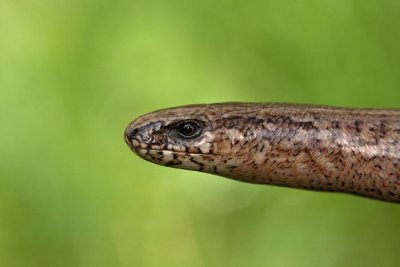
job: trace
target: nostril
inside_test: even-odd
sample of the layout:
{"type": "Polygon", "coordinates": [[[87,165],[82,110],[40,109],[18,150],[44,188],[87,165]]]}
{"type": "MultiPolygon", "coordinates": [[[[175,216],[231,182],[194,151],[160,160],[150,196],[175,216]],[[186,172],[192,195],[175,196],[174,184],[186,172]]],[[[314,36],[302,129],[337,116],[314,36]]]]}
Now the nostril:
{"type": "Polygon", "coordinates": [[[132,143],[135,138],[136,140],[136,137],[139,131],[139,129],[137,128],[130,129],[130,127],[128,127],[125,132],[124,137],[126,143],[132,148],[132,143]]]}
{"type": "Polygon", "coordinates": [[[129,137],[131,140],[136,137],[137,134],[139,130],[137,129],[139,128],[136,128],[134,129],[130,132],[129,137]]]}

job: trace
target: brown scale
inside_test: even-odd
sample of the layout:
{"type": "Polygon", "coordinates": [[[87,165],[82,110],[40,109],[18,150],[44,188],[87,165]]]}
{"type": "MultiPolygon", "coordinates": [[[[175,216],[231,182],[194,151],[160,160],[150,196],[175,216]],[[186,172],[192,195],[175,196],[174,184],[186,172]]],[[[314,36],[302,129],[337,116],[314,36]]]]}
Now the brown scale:
{"type": "Polygon", "coordinates": [[[400,202],[400,110],[334,108],[333,107],[281,104],[224,103],[220,104],[193,105],[160,110],[142,116],[130,123],[125,132],[125,140],[135,153],[149,161],[162,165],[211,173],[241,181],[262,184],[268,184],[324,191],[344,192],[392,202],[400,202]],[[190,138],[179,136],[179,130],[173,126],[189,120],[196,120],[202,122],[200,134],[190,138]]]}

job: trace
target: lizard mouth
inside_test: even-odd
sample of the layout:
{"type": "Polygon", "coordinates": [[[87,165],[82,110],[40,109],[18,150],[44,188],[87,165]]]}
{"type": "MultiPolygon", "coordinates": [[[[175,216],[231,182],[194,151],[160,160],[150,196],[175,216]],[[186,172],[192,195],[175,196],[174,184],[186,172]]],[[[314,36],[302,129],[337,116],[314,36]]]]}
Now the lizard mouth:
{"type": "Polygon", "coordinates": [[[127,142],[133,152],[139,156],[145,159],[159,164],[166,165],[173,163],[176,165],[183,160],[190,160],[190,158],[205,157],[219,155],[215,153],[203,153],[199,150],[195,152],[193,151],[189,151],[181,146],[154,145],[143,143],[138,140],[134,139],[130,143],[127,142]]]}
{"type": "Polygon", "coordinates": [[[159,144],[149,144],[135,138],[130,140],[129,138],[125,137],[125,141],[133,152],[140,155],[146,155],[151,154],[153,155],[157,153],[161,154],[163,153],[167,154],[169,153],[173,153],[180,156],[191,155],[195,156],[196,155],[216,154],[207,146],[207,149],[200,145],[199,148],[194,148],[190,149],[183,145],[159,144]]]}
{"type": "Polygon", "coordinates": [[[162,157],[163,156],[175,155],[178,156],[200,156],[205,155],[204,153],[190,152],[180,151],[172,149],[162,148],[158,146],[152,146],[143,148],[140,146],[134,146],[130,148],[132,149],[132,151],[139,155],[143,156],[150,155],[155,156],[157,155],[162,157]]]}
{"type": "Polygon", "coordinates": [[[140,148],[133,148],[134,153],[146,160],[160,165],[175,167],[180,166],[183,168],[191,169],[195,168],[200,169],[200,163],[195,161],[194,159],[199,157],[204,158],[204,154],[179,151],[176,151],[168,149],[164,149],[140,148]]]}
{"type": "Polygon", "coordinates": [[[134,150],[137,154],[142,155],[153,155],[157,154],[161,156],[169,155],[170,154],[180,156],[203,156],[206,154],[199,153],[185,152],[172,150],[164,149],[145,149],[139,148],[134,150]]]}

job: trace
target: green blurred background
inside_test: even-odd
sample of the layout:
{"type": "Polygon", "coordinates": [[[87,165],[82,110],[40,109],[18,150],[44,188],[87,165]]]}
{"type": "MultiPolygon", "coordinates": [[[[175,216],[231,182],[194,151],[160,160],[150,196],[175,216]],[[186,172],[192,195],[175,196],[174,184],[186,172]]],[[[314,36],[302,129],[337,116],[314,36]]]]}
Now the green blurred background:
{"type": "Polygon", "coordinates": [[[361,107],[383,107],[400,108],[400,2],[391,0],[231,1],[194,1],[54,0],[50,1],[0,0],[0,266],[85,266],[398,266],[400,259],[400,206],[351,196],[246,184],[210,175],[160,167],[141,160],[130,152],[122,138],[126,125],[137,116],[156,109],[184,104],[231,101],[292,102],[361,107]]]}

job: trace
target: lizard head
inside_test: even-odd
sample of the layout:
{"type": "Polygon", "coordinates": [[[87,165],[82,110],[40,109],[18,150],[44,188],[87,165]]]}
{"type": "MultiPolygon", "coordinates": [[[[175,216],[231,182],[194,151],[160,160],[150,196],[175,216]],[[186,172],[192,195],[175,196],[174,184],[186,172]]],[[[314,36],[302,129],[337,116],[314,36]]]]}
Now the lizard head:
{"type": "Polygon", "coordinates": [[[200,170],[205,165],[205,161],[213,152],[215,136],[213,118],[213,113],[208,105],[189,106],[160,110],[141,116],[129,124],[125,131],[124,137],[126,142],[132,151],[139,156],[147,160],[157,164],[187,169],[200,170]]]}

